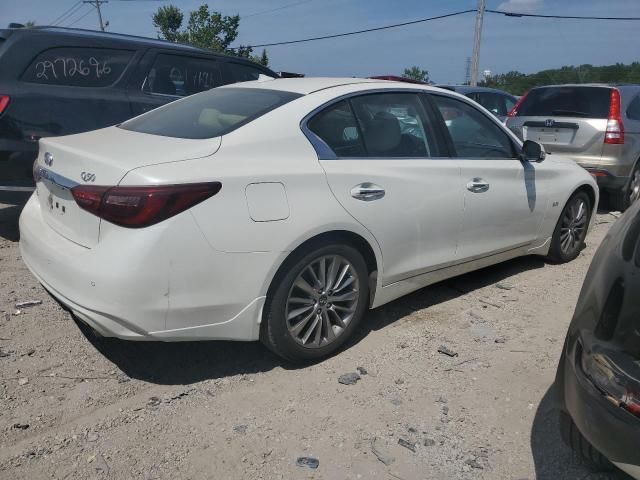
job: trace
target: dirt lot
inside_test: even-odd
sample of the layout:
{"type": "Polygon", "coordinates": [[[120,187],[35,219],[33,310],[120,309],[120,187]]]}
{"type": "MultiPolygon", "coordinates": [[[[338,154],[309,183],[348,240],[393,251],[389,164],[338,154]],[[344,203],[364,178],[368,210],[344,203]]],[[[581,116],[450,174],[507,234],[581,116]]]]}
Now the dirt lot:
{"type": "Polygon", "coordinates": [[[550,389],[564,336],[589,260],[615,217],[603,212],[583,254],[570,265],[549,265],[537,258],[520,259],[427,288],[369,313],[350,348],[323,363],[299,369],[286,364],[256,344],[212,342],[172,344],[127,342],[95,338],[85,327],[81,327],[46,294],[19,259],[17,223],[20,206],[0,204],[0,479],[78,478],[161,479],[597,479],[623,477],[591,474],[577,463],[558,436],[550,389]],[[362,366],[367,371],[355,385],[341,385],[337,378],[362,366]],[[307,455],[320,460],[318,469],[296,466],[296,458],[307,455]],[[42,299],[43,303],[15,314],[15,301],[42,299]],[[437,352],[441,344],[459,353],[454,359],[437,352]]]}

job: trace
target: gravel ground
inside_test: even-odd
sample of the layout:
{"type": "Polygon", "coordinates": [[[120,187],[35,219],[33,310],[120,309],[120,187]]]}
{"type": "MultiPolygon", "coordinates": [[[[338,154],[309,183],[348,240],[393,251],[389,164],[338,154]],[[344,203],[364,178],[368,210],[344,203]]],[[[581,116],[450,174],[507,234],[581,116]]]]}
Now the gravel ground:
{"type": "Polygon", "coordinates": [[[622,474],[596,475],[583,468],[561,442],[552,405],[552,383],[564,337],[590,258],[616,216],[602,212],[581,256],[569,265],[551,265],[538,258],[522,258],[429,287],[369,313],[349,348],[329,360],[303,368],[288,366],[256,343],[205,342],[173,344],[128,342],[98,338],[71,318],[39,285],[19,259],[17,223],[20,205],[0,203],[0,479],[52,479],[188,479],[622,479],[622,474]],[[34,299],[43,302],[16,315],[15,302],[34,299]],[[356,384],[339,384],[340,375],[356,373],[363,368],[356,384]],[[318,459],[317,469],[296,465],[298,456],[318,459]],[[442,345],[458,353],[454,358],[437,352],[442,345]]]}

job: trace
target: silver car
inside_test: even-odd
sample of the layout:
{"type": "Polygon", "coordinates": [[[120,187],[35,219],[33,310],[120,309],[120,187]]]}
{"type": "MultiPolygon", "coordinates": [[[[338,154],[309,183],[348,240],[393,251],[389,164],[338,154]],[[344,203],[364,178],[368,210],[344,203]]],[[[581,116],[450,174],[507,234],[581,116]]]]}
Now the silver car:
{"type": "Polygon", "coordinates": [[[557,153],[569,156],[586,169],[596,178],[601,190],[607,190],[612,207],[623,211],[640,197],[640,166],[638,160],[640,156],[640,85],[628,85],[582,84],[549,86],[534,88],[521,98],[507,118],[506,124],[521,140],[532,140],[543,144],[547,153],[557,153]]]}

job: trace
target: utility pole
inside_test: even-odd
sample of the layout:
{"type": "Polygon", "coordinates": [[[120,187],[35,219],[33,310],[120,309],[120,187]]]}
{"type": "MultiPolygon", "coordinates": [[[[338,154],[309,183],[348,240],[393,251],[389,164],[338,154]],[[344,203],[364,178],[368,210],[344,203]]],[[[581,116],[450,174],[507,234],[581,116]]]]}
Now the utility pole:
{"type": "Polygon", "coordinates": [[[89,4],[93,6],[97,9],[99,20],[100,27],[101,31],[105,32],[105,26],[103,22],[100,6],[103,4],[108,3],[108,0],[83,0],[84,5],[85,4],[89,4]]]}
{"type": "Polygon", "coordinates": [[[480,48],[483,18],[485,10],[485,0],[478,0],[477,13],[476,18],[473,50],[471,72],[471,86],[477,86],[479,64],[480,48]]]}
{"type": "Polygon", "coordinates": [[[471,57],[467,57],[466,59],[465,68],[465,77],[464,84],[466,85],[470,85],[471,81],[471,57]]]}

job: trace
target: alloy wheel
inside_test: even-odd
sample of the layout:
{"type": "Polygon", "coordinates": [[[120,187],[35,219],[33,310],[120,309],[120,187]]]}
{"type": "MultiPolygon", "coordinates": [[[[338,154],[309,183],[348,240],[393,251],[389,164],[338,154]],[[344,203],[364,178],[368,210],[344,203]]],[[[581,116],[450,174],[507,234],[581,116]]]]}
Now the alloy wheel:
{"type": "Polygon", "coordinates": [[[349,261],[338,255],[327,255],[315,259],[303,269],[294,282],[288,294],[285,311],[287,328],[293,339],[299,344],[308,348],[317,348],[326,346],[336,340],[345,330],[351,321],[358,306],[359,279],[355,269],[349,261]]]}
{"type": "Polygon", "coordinates": [[[629,189],[629,205],[632,205],[640,196],[640,169],[635,169],[630,180],[629,189]]]}
{"type": "Polygon", "coordinates": [[[588,219],[588,208],[583,198],[576,197],[566,208],[562,221],[560,233],[560,248],[565,255],[569,255],[576,251],[581,245],[585,237],[588,219]]]}

